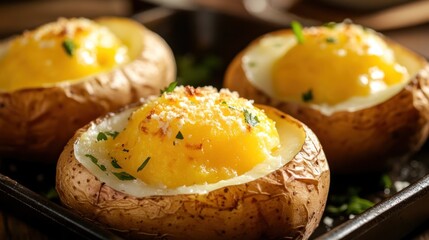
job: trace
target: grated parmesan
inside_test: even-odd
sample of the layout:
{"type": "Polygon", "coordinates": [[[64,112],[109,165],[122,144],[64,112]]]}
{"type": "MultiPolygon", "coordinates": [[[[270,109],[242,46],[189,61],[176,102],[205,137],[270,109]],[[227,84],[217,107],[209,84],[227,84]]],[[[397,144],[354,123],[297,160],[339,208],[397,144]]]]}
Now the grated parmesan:
{"type": "MultiPolygon", "coordinates": [[[[159,126],[165,134],[170,135],[169,130],[169,123],[176,121],[179,130],[186,124],[196,124],[196,120],[199,124],[210,125],[214,128],[222,129],[224,125],[231,126],[235,123],[242,132],[247,131],[247,125],[243,119],[243,115],[241,111],[225,110],[228,106],[222,105],[221,101],[232,102],[241,106],[240,108],[246,108],[253,109],[253,101],[244,99],[239,97],[237,92],[232,92],[226,89],[221,89],[219,92],[214,88],[210,86],[196,89],[186,89],[190,87],[179,86],[174,89],[172,93],[168,94],[164,94],[160,97],[174,104],[165,104],[153,106],[158,110],[150,116],[152,119],[158,121],[159,126]],[[239,103],[235,103],[238,99],[239,99],[239,103]]],[[[148,104],[154,104],[160,100],[158,99],[151,99],[148,104]]]]}

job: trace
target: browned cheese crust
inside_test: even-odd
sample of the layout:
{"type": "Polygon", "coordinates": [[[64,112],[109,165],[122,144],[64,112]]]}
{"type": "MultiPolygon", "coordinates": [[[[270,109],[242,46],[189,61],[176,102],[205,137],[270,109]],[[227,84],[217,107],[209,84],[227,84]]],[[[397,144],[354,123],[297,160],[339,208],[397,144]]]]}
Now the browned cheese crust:
{"type": "MultiPolygon", "coordinates": [[[[73,135],[75,131],[92,120],[110,111],[114,111],[123,106],[146,96],[159,93],[159,89],[163,88],[175,79],[176,71],[174,57],[170,48],[164,40],[158,35],[137,23],[131,23],[137,25],[143,40],[143,49],[136,59],[125,65],[104,73],[89,77],[74,83],[61,83],[55,86],[43,88],[35,88],[19,90],[12,92],[0,92],[0,156],[8,157],[30,161],[55,162],[67,142],[73,135]]],[[[116,19],[113,21],[130,21],[132,20],[116,19]]]]}
{"type": "Polygon", "coordinates": [[[117,191],[101,182],[76,160],[74,153],[74,143],[82,133],[87,130],[88,126],[79,130],[66,146],[58,161],[57,170],[56,188],[63,204],[88,218],[102,223],[109,228],[121,232],[124,236],[137,239],[151,239],[155,238],[172,239],[277,239],[282,238],[307,239],[317,226],[324,210],[329,188],[330,178],[329,170],[325,156],[318,140],[311,130],[299,122],[280,112],[275,112],[281,116],[295,122],[305,130],[306,136],[305,142],[300,152],[289,162],[281,168],[263,177],[244,184],[224,187],[205,194],[187,194],[171,196],[157,196],[138,198],[117,191]]]}
{"type": "MultiPolygon", "coordinates": [[[[234,58],[227,70],[224,81],[224,87],[237,92],[244,98],[253,99],[257,103],[270,105],[296,118],[304,123],[314,131],[321,143],[328,159],[330,168],[334,173],[344,173],[380,170],[390,166],[394,161],[405,159],[420,149],[428,137],[429,125],[429,65],[426,60],[405,48],[387,39],[389,45],[398,54],[406,54],[409,58],[414,58],[415,64],[422,66],[420,70],[399,93],[384,102],[372,107],[353,112],[343,111],[327,116],[305,104],[280,101],[270,97],[252,85],[246,77],[241,64],[246,48],[234,58]]],[[[293,34],[288,30],[283,30],[271,34],[293,34]]],[[[259,42],[260,38],[252,42],[249,47],[259,42]]]]}

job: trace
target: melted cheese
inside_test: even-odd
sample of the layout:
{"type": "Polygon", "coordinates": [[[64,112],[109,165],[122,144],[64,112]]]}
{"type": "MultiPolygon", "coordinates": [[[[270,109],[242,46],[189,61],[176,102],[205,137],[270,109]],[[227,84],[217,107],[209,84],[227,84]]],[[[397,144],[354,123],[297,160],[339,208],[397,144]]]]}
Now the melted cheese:
{"type": "Polygon", "coordinates": [[[244,184],[262,178],[283,167],[301,151],[307,135],[301,125],[267,107],[263,107],[264,111],[252,106],[252,102],[239,98],[237,94],[226,90],[218,91],[210,86],[196,89],[179,87],[172,93],[166,93],[159,98],[154,96],[142,106],[127,109],[91,124],[74,143],[74,156],[82,165],[102,182],[116,190],[138,197],[190,194],[203,194],[227,186],[244,184]],[[202,146],[189,145],[202,141],[202,146]],[[177,135],[180,130],[184,139],[177,135]],[[248,111],[246,117],[243,108],[248,111]],[[196,157],[189,161],[190,156],[196,157]]]}
{"type": "Polygon", "coordinates": [[[277,34],[264,36],[257,44],[253,45],[247,49],[242,59],[242,66],[249,81],[256,87],[275,99],[296,102],[305,102],[327,115],[337,111],[353,111],[365,108],[384,101],[399,91],[408,81],[410,77],[406,67],[399,63],[393,51],[380,36],[373,31],[357,25],[343,23],[330,27],[316,27],[306,28],[302,31],[304,39],[303,43],[298,43],[294,34],[277,34]]]}
{"type": "Polygon", "coordinates": [[[402,82],[406,80],[407,73],[406,69],[395,62],[391,51],[387,46],[377,35],[369,33],[359,27],[353,27],[349,25],[341,27],[329,28],[325,27],[308,29],[304,33],[304,42],[293,46],[274,64],[272,72],[275,94],[282,96],[288,96],[297,101],[301,100],[303,94],[311,90],[313,95],[312,103],[338,104],[352,97],[361,96],[367,96],[382,91],[391,86],[402,82]]]}
{"type": "Polygon", "coordinates": [[[26,32],[22,35],[10,41],[7,50],[0,58],[0,89],[10,91],[24,88],[28,88],[48,86],[62,81],[75,80],[88,76],[107,71],[117,66],[129,61],[128,50],[126,46],[112,33],[105,27],[99,25],[92,21],[85,19],[59,19],[57,22],[46,24],[33,31],[26,32]]]}
{"type": "Polygon", "coordinates": [[[222,91],[218,93],[209,88],[199,89],[178,87],[173,93],[166,93],[133,112],[125,129],[109,142],[110,155],[126,172],[150,185],[161,185],[170,188],[175,188],[179,186],[189,186],[197,184],[214,183],[241,175],[261,163],[278,155],[279,143],[279,138],[274,122],[267,117],[264,112],[254,107],[251,101],[240,98],[228,91],[222,91]]]}

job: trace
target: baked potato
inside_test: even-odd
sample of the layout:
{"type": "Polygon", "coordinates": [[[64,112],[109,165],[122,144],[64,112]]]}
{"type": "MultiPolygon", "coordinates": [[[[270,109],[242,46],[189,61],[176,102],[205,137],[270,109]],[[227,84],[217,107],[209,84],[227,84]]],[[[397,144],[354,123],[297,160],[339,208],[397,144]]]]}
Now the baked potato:
{"type": "Polygon", "coordinates": [[[0,44],[0,116],[0,156],[30,161],[54,163],[67,142],[77,129],[98,117],[151,94],[156,94],[175,79],[176,68],[173,54],[166,42],[159,36],[133,20],[124,18],[106,17],[93,21],[81,18],[75,19],[60,19],[56,22],[50,23],[0,44]]]}
{"type": "Polygon", "coordinates": [[[429,97],[428,79],[429,66],[424,58],[368,28],[348,23],[330,24],[318,27],[301,28],[299,23],[294,23],[294,29],[286,29],[267,34],[255,40],[232,60],[225,74],[224,87],[237,91],[245,98],[254,99],[256,103],[271,105],[287,113],[308,125],[319,138],[328,159],[332,173],[342,173],[376,171],[388,168],[392,162],[402,159],[419,150],[427,138],[429,123],[429,97]]]}
{"type": "Polygon", "coordinates": [[[304,124],[273,108],[261,105],[253,106],[251,101],[239,98],[237,94],[224,89],[219,91],[211,87],[196,88],[188,87],[178,87],[171,92],[165,92],[160,97],[142,100],[141,105],[126,108],[116,113],[104,116],[79,129],[64,149],[57,163],[56,188],[62,203],[85,217],[98,222],[124,236],[136,239],[277,239],[282,238],[307,239],[318,225],[325,207],[330,181],[329,168],[323,151],[316,136],[304,124]]]}

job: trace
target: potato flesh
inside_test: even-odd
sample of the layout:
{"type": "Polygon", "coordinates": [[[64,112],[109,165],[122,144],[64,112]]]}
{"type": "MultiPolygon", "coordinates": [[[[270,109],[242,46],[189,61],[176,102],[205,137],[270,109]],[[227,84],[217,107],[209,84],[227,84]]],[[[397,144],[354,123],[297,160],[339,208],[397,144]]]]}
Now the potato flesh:
{"type": "Polygon", "coordinates": [[[129,61],[128,50],[126,45],[106,28],[86,19],[61,19],[56,22],[45,25],[33,31],[24,34],[11,41],[5,54],[0,60],[0,89],[11,91],[26,88],[38,87],[63,81],[77,79],[102,72],[104,72],[129,61]]]}
{"type": "Polygon", "coordinates": [[[280,142],[275,123],[271,120],[260,110],[254,107],[249,101],[235,97],[229,92],[207,94],[202,90],[196,90],[198,96],[185,94],[187,88],[177,88],[174,93],[168,93],[142,107],[133,113],[127,126],[115,139],[109,140],[111,146],[106,149],[113,149],[110,154],[126,172],[150,185],[160,185],[175,188],[181,186],[191,186],[197,184],[214,183],[241,175],[262,162],[270,160],[276,157],[280,142]],[[253,125],[247,122],[254,120],[253,125]]]}

